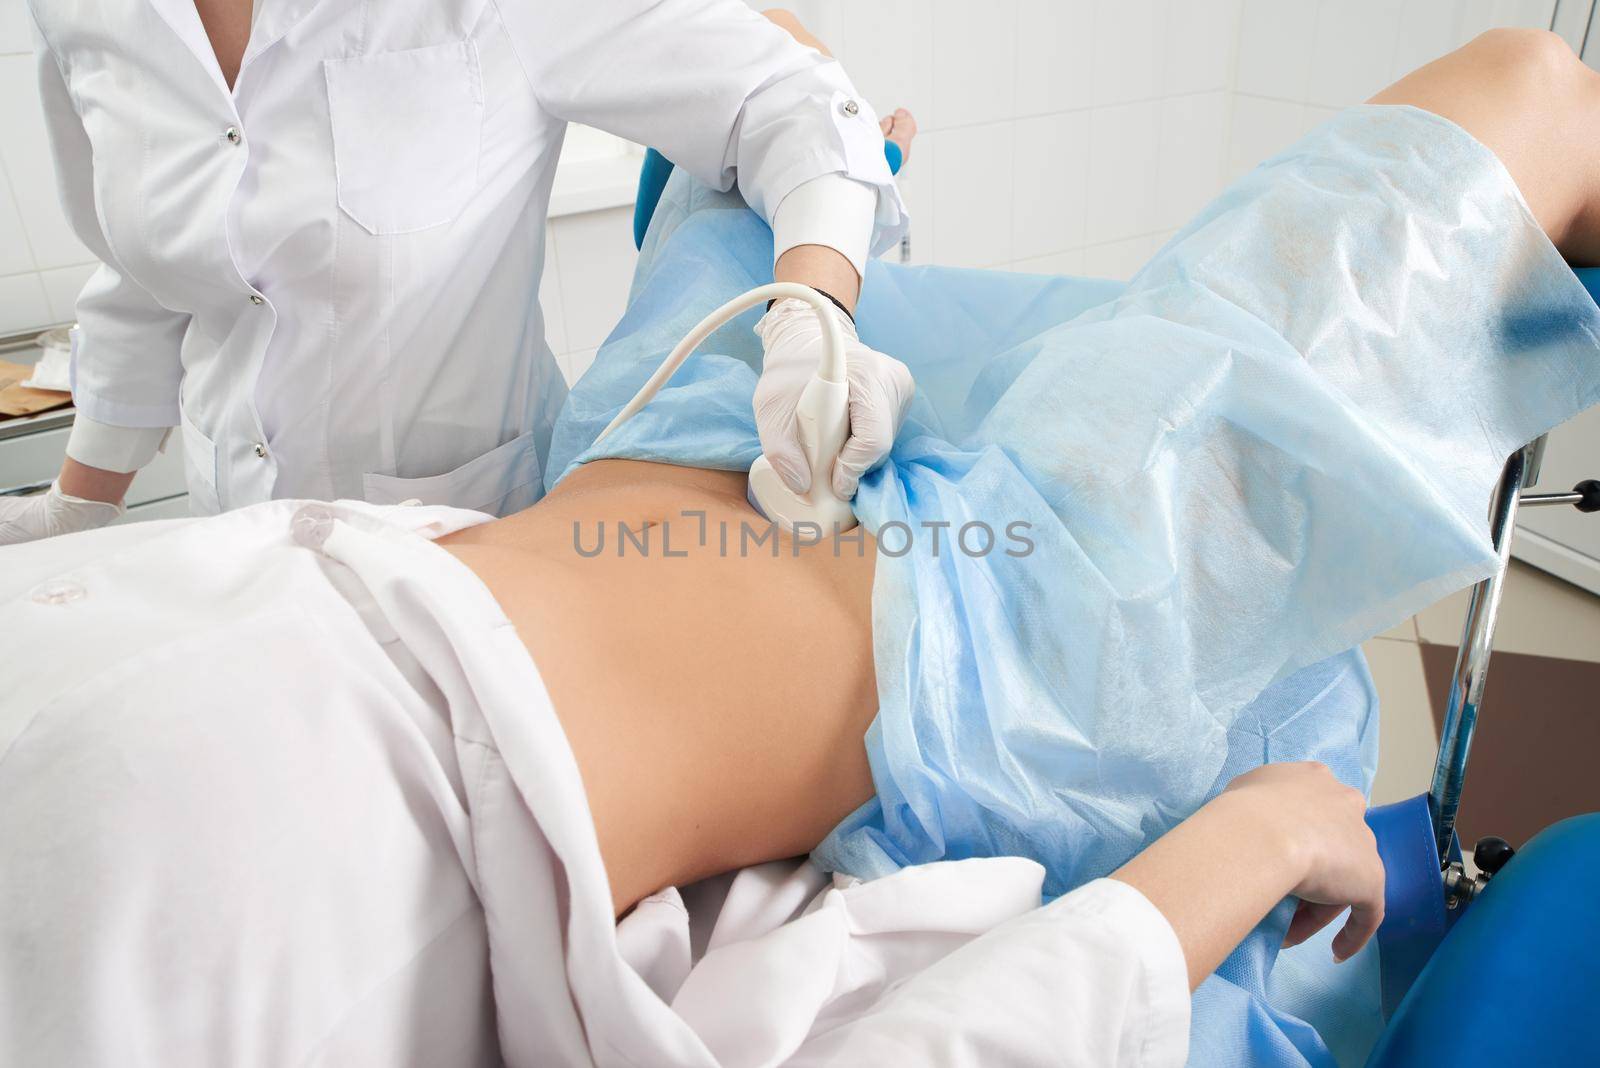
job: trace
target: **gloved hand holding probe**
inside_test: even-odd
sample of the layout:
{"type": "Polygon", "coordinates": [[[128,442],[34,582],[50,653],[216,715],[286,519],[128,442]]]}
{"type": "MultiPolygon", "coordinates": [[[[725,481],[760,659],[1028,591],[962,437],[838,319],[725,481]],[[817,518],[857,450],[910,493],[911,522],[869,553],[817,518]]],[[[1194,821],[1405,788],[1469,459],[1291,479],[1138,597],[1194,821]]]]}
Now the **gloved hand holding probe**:
{"type": "Polygon", "coordinates": [[[755,327],[765,346],[764,369],[754,394],[755,417],[763,453],[789,488],[798,493],[806,492],[815,476],[831,479],[832,492],[846,502],[855,495],[860,478],[886,458],[915,391],[913,379],[905,364],[860,342],[853,321],[841,310],[834,311],[845,339],[849,394],[850,433],[830,472],[810,472],[797,434],[796,409],[803,391],[817,369],[822,353],[822,328],[814,312],[800,300],[778,300],[755,327]]]}

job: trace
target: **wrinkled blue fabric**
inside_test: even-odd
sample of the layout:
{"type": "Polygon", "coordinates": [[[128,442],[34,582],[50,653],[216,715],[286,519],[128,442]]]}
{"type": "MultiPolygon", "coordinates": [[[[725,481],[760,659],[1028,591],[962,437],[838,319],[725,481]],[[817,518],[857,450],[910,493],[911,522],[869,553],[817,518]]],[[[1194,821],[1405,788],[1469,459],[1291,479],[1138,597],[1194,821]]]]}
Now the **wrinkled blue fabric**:
{"type": "MultiPolygon", "coordinates": [[[[986,854],[1030,855],[1046,865],[1050,895],[1108,873],[1244,770],[1265,760],[1323,759],[1353,785],[1370,786],[1376,699],[1355,645],[1491,569],[1485,506],[1507,453],[1600,399],[1600,313],[1542,234],[1498,160],[1452,123],[1415,109],[1366,107],[1346,111],[1229,187],[1125,286],[1112,282],[871,264],[857,316],[863,341],[908,363],[919,391],[888,463],[863,479],[855,510],[881,541],[872,602],[879,712],[866,739],[877,796],[835,830],[814,854],[823,866],[869,878],[911,863],[986,854]],[[1028,554],[952,552],[950,537],[965,523],[1027,524],[1028,554]],[[937,542],[923,522],[951,524],[937,542]]],[[[551,484],[580,462],[611,456],[742,471],[759,453],[750,402],[760,357],[753,312],[713,335],[647,408],[596,449],[591,442],[684,333],[721,301],[770,278],[770,232],[735,200],[674,178],[645,240],[628,311],[572,394],[552,438],[551,484]]],[[[1288,908],[1277,910],[1195,994],[1191,1059],[1198,1064],[1325,1064],[1375,1027],[1376,971],[1362,964],[1331,971],[1324,941],[1279,954],[1288,908]]]]}

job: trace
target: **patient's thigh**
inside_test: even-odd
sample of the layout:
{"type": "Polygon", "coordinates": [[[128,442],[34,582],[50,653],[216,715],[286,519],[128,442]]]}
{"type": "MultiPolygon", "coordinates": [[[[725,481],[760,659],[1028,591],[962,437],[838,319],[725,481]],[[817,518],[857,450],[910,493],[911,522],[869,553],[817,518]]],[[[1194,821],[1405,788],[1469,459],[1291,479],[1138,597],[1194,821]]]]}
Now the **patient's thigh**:
{"type": "MultiPolygon", "coordinates": [[[[390,656],[355,623],[290,604],[177,637],[97,671],[35,714],[0,767],[0,1064],[317,1064],[490,1063],[495,1053],[483,918],[455,844],[464,815],[436,750],[422,740],[412,717],[428,712],[390,656]]],[[[92,629],[95,598],[78,605],[92,629]]]]}

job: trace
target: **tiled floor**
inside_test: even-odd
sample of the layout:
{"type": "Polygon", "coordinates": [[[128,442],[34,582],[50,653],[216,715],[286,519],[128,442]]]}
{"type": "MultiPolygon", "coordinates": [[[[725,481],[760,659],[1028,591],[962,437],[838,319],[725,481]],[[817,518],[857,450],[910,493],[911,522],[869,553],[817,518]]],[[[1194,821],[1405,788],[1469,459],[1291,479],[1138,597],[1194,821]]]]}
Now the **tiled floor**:
{"type": "MultiPolygon", "coordinates": [[[[1422,644],[1454,647],[1458,642],[1465,615],[1467,592],[1463,591],[1427,609],[1413,619],[1366,643],[1364,650],[1380,694],[1381,706],[1380,764],[1373,793],[1373,803],[1383,803],[1414,795],[1427,788],[1437,747],[1437,734],[1423,667],[1422,644]]],[[[1503,596],[1495,637],[1495,650],[1600,664],[1600,598],[1516,561],[1503,596]]],[[[1486,719],[1496,714],[1494,704],[1486,699],[1483,714],[1486,719]]]]}

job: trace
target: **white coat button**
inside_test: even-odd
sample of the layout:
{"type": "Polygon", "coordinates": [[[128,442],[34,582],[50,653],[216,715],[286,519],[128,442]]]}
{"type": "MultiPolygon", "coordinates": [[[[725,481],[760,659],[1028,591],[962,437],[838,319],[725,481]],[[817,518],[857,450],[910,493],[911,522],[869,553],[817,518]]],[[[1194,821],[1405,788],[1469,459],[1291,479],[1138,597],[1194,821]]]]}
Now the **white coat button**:
{"type": "Polygon", "coordinates": [[[42,605],[66,605],[83,599],[87,595],[85,590],[79,583],[68,581],[49,581],[34,588],[31,594],[33,602],[42,605]]]}
{"type": "Polygon", "coordinates": [[[225,131],[225,138],[232,144],[236,146],[240,144],[242,140],[242,136],[240,132],[236,127],[230,126],[225,131]]]}
{"type": "Polygon", "coordinates": [[[297,543],[311,549],[320,550],[331,533],[335,521],[334,516],[328,508],[320,505],[307,505],[297,511],[291,521],[292,536],[297,543]]]}
{"type": "Polygon", "coordinates": [[[855,117],[859,112],[859,105],[855,100],[849,99],[842,103],[840,109],[843,114],[848,117],[855,117]]]}
{"type": "Polygon", "coordinates": [[[268,454],[268,450],[265,444],[261,442],[257,442],[254,446],[253,451],[258,458],[265,458],[268,454]]]}
{"type": "Polygon", "coordinates": [[[249,297],[251,304],[258,306],[263,305],[265,302],[264,298],[260,295],[252,292],[249,297]]]}

